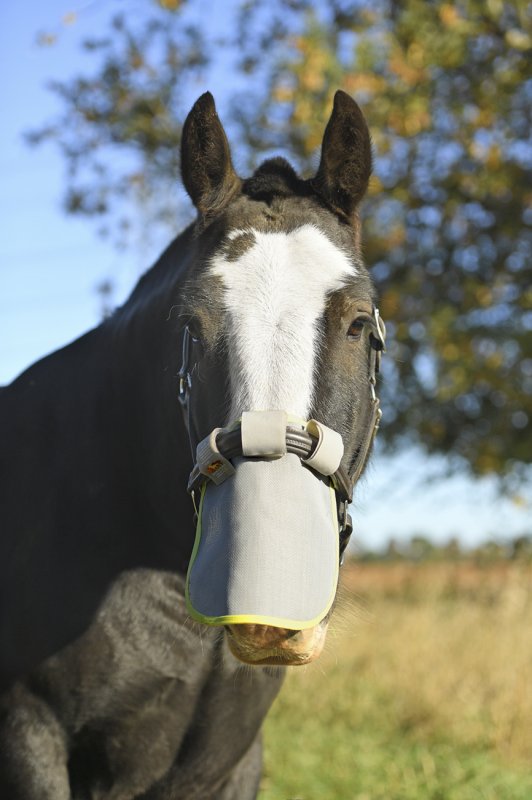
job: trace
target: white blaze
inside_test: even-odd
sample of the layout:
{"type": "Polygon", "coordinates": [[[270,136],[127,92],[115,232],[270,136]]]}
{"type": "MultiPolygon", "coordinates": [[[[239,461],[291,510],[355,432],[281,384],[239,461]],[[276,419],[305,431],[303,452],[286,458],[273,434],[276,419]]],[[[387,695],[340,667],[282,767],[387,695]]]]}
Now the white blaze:
{"type": "MultiPolygon", "coordinates": [[[[225,289],[225,302],[229,320],[229,340],[228,344],[232,395],[230,420],[238,418],[244,410],[281,409],[306,419],[312,400],[314,371],[319,335],[318,325],[330,293],[341,287],[347,278],[357,273],[353,262],[322,233],[310,224],[289,233],[266,233],[254,231],[255,244],[236,260],[228,261],[221,255],[214,258],[210,271],[222,279],[225,289]]],[[[233,239],[245,231],[232,232],[233,239]]]]}

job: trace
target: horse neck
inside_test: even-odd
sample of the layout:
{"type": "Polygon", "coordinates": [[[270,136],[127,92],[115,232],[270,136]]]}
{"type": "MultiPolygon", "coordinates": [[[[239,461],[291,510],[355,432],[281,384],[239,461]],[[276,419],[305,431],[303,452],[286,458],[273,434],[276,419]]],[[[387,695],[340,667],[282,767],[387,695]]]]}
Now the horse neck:
{"type": "Polygon", "coordinates": [[[127,302],[102,328],[106,330],[104,347],[109,345],[111,373],[108,377],[110,389],[110,406],[121,469],[125,469],[147,525],[154,536],[166,538],[182,570],[186,567],[193,541],[192,506],[186,490],[187,480],[192,464],[189,442],[178,400],[178,374],[180,357],[179,324],[177,313],[180,289],[189,267],[191,230],[186,230],[167,250],[155,265],[140,281],[127,302]]]}

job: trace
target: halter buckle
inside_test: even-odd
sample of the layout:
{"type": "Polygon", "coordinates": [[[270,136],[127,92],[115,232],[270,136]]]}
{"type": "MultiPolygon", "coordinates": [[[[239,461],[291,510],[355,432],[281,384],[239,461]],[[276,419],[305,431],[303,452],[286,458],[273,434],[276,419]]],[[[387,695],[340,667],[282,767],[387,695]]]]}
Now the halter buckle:
{"type": "Polygon", "coordinates": [[[179,383],[178,398],[181,405],[185,407],[187,400],[189,390],[190,391],[192,384],[190,375],[187,371],[187,373],[183,375],[179,374],[179,383]]]}
{"type": "Polygon", "coordinates": [[[184,329],[182,344],[182,357],[181,366],[178,373],[179,381],[178,398],[182,408],[186,409],[189,394],[192,387],[192,380],[189,368],[190,364],[191,344],[198,341],[192,335],[187,325],[184,329]]]}
{"type": "Polygon", "coordinates": [[[349,504],[345,501],[343,501],[339,509],[340,524],[339,537],[339,546],[340,566],[344,564],[345,552],[353,531],[353,527],[351,515],[349,513],[349,504]]]}
{"type": "Polygon", "coordinates": [[[378,399],[376,393],[376,380],[375,375],[371,375],[370,378],[370,385],[371,399],[374,404],[378,402],[378,399]]]}
{"type": "Polygon", "coordinates": [[[374,342],[374,348],[382,352],[386,352],[386,326],[380,314],[379,309],[375,307],[373,310],[373,316],[375,323],[376,335],[373,336],[374,342]]]}

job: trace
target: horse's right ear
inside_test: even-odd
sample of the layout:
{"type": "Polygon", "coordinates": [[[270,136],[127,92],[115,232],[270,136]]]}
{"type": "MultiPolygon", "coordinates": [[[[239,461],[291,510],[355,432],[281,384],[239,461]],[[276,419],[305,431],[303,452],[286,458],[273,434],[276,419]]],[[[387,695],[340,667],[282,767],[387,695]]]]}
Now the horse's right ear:
{"type": "Polygon", "coordinates": [[[186,119],[183,129],[181,148],[181,170],[184,186],[199,212],[204,216],[218,213],[226,206],[239,190],[241,183],[233,167],[228,141],[225,132],[217,114],[213,97],[210,92],[206,92],[196,102],[186,119]]]}

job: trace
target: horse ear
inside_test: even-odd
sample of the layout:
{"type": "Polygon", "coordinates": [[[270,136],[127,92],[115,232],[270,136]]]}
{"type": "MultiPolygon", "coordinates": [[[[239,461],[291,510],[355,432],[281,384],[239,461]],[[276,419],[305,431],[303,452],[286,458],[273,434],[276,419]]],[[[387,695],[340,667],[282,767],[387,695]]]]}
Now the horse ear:
{"type": "Polygon", "coordinates": [[[362,112],[357,104],[348,94],[340,90],[335,94],[332,114],[326,127],[322,144],[321,158],[317,174],[311,182],[314,189],[331,208],[352,221],[356,209],[367,189],[372,167],[372,158],[370,134],[362,112]]]}
{"type": "Polygon", "coordinates": [[[181,170],[184,186],[199,212],[203,215],[216,214],[228,204],[242,184],[233,167],[228,141],[223,127],[217,114],[214,99],[210,92],[206,92],[197,100],[186,119],[183,129],[181,147],[181,170]]]}

